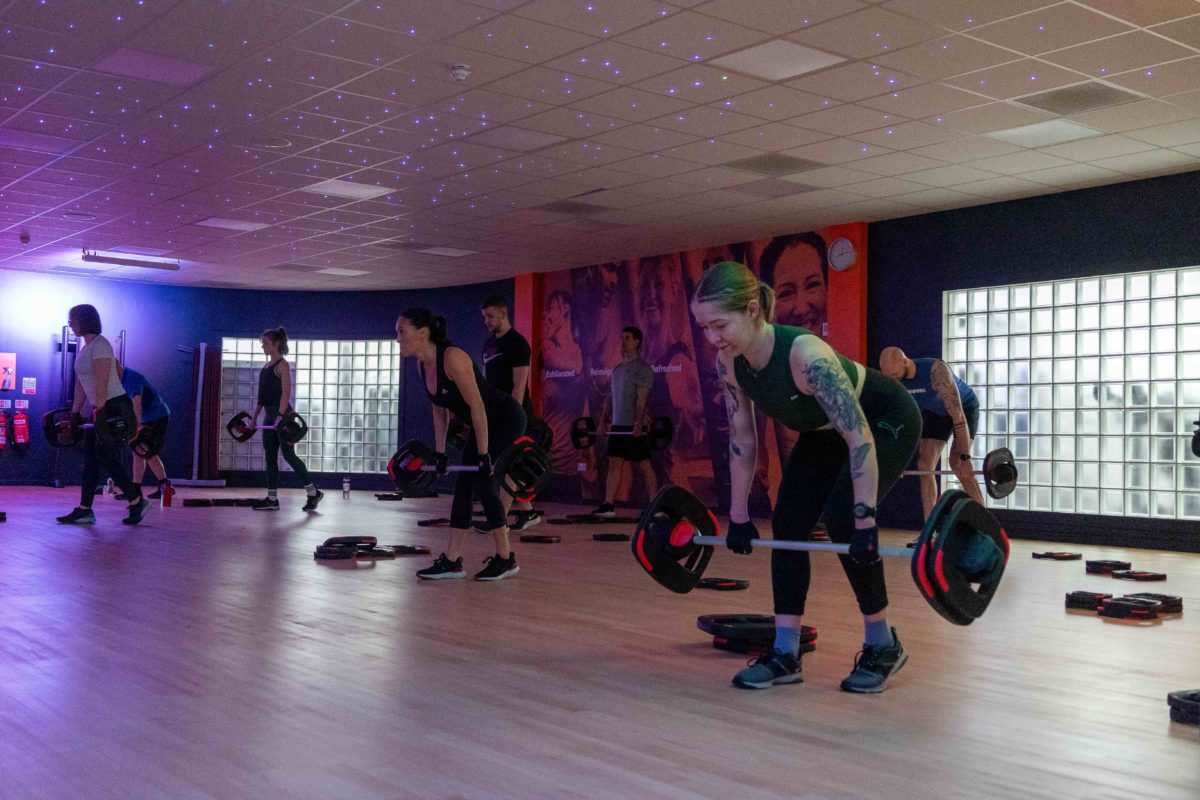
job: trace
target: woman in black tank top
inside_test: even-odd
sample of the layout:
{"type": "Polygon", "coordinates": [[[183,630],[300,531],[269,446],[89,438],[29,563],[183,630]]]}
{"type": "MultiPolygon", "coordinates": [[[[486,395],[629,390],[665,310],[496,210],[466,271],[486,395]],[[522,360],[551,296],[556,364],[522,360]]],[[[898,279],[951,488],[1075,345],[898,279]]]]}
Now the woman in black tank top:
{"type": "Polygon", "coordinates": [[[496,581],[520,572],[509,541],[505,510],[492,476],[492,466],[502,452],[524,433],[526,422],[525,412],[512,396],[489,384],[467,353],[449,342],[444,319],[423,308],[405,310],[396,322],[396,336],[402,355],[417,359],[419,377],[433,410],[434,446],[439,467],[446,468],[446,437],[451,413],[470,426],[471,431],[463,451],[462,464],[479,467],[476,472],[459,472],[456,480],[450,518],[451,533],[447,548],[430,567],[417,572],[423,580],[464,578],[462,552],[467,530],[471,527],[473,497],[479,497],[495,542],[496,554],[485,560],[486,567],[475,575],[476,580],[496,581]]]}
{"type": "MultiPolygon", "coordinates": [[[[773,324],[774,292],[742,265],[726,261],[710,267],[697,285],[691,307],[697,323],[718,352],[717,366],[730,423],[731,520],[726,543],[735,553],[749,553],[757,533],[746,506],[757,458],[755,405],[776,421],[799,434],[784,468],[772,521],[773,536],[778,539],[808,539],[822,516],[833,542],[850,543],[850,554],[840,557],[864,618],[865,644],[851,674],[840,685],[844,691],[872,693],[883,691],[888,678],[903,665],[907,657],[886,618],[887,596],[882,564],[879,558],[875,508],[912,457],[920,434],[920,417],[915,403],[900,384],[839,354],[817,336],[802,328],[773,324]]],[[[772,550],[772,574],[776,629],[775,648],[733,678],[735,685],[746,689],[800,681],[799,637],[811,572],[808,552],[772,550]]]]}
{"type": "MultiPolygon", "coordinates": [[[[290,365],[285,356],[289,351],[287,333],[283,327],[266,330],[260,338],[261,347],[269,362],[260,369],[257,404],[249,424],[251,428],[256,427],[259,414],[265,412],[263,422],[264,426],[274,426],[277,420],[292,408],[290,403],[292,380],[290,365]]],[[[263,511],[279,511],[278,492],[279,471],[278,458],[281,452],[306,491],[307,498],[303,510],[307,512],[315,511],[323,495],[311,479],[305,463],[298,457],[292,444],[282,441],[273,427],[264,427],[262,439],[264,448],[267,491],[267,497],[254,503],[252,509],[263,511]]]]}

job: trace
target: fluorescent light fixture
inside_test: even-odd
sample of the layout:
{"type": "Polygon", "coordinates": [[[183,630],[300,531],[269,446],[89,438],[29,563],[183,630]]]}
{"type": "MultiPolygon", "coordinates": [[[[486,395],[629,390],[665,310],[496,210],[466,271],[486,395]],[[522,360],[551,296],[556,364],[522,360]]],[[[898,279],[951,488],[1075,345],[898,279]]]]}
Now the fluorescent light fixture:
{"type": "Polygon", "coordinates": [[[775,40],[712,60],[711,65],[730,69],[751,76],[774,81],[788,79],[844,62],[845,58],[783,40],[775,40]]]}
{"type": "Polygon", "coordinates": [[[987,137],[1029,148],[1033,148],[1062,143],[1102,135],[1102,131],[1064,120],[1051,120],[1043,122],[987,133],[987,137]]]}
{"type": "Polygon", "coordinates": [[[201,220],[194,223],[196,225],[207,227],[217,228],[240,231],[254,231],[268,226],[268,223],[261,223],[216,217],[201,220]]]}
{"type": "Polygon", "coordinates": [[[474,251],[449,247],[432,247],[416,251],[420,253],[441,256],[457,258],[475,254],[479,251],[474,251]]]}
{"type": "Polygon", "coordinates": [[[96,251],[89,251],[84,249],[81,258],[84,263],[100,263],[121,266],[135,267],[173,271],[179,271],[180,265],[176,262],[152,261],[99,255],[96,251]]]}
{"type": "Polygon", "coordinates": [[[393,193],[398,190],[393,188],[362,184],[342,180],[330,179],[302,188],[301,191],[355,199],[370,199],[393,193]]]}
{"type": "Polygon", "coordinates": [[[93,214],[84,212],[70,211],[62,213],[62,218],[69,221],[80,222],[94,221],[97,217],[93,214]]]}
{"type": "Polygon", "coordinates": [[[370,274],[371,271],[340,268],[323,268],[315,271],[319,273],[341,276],[356,276],[370,274]]]}
{"type": "Polygon", "coordinates": [[[196,63],[126,48],[119,48],[90,67],[96,71],[179,86],[186,86],[196,82],[212,71],[212,67],[196,63]]]}

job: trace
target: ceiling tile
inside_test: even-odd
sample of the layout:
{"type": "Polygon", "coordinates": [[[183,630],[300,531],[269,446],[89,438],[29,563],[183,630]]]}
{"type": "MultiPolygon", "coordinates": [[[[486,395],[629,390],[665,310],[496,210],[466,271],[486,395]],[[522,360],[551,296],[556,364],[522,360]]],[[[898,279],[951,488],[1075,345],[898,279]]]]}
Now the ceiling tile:
{"type": "Polygon", "coordinates": [[[688,11],[668,15],[657,21],[617,37],[618,41],[653,52],[669,55],[688,62],[702,62],[769,39],[769,34],[726,21],[688,11]]]}
{"type": "Polygon", "coordinates": [[[910,74],[933,80],[941,80],[956,75],[1015,60],[1018,56],[1010,51],[958,34],[924,42],[897,52],[875,57],[874,63],[910,74]]]}
{"type": "Polygon", "coordinates": [[[850,102],[895,92],[921,83],[921,79],[871,63],[858,62],[828,69],[789,81],[787,85],[822,97],[850,102]]]}
{"type": "Polygon", "coordinates": [[[620,133],[620,129],[628,128],[630,123],[615,118],[592,114],[571,108],[561,107],[524,119],[521,123],[522,127],[572,138],[590,138],[598,142],[629,146],[637,142],[635,138],[630,137],[627,144],[612,138],[604,138],[620,133]]]}
{"type": "Polygon", "coordinates": [[[570,31],[531,20],[505,15],[482,24],[451,39],[450,44],[480,51],[487,54],[513,58],[527,63],[536,64],[548,61],[596,42],[596,37],[570,31]]]}
{"type": "Polygon", "coordinates": [[[1142,0],[1079,0],[1081,4],[1111,15],[1137,26],[1149,26],[1198,13],[1195,0],[1156,0],[1149,2],[1142,0]]]}
{"type": "Polygon", "coordinates": [[[948,84],[995,99],[1004,99],[1036,93],[1067,85],[1084,82],[1082,76],[1074,72],[1033,59],[1022,59],[1001,65],[947,79],[948,84]]]}
{"type": "Polygon", "coordinates": [[[826,99],[816,95],[779,85],[774,85],[717,101],[720,107],[768,120],[777,121],[787,119],[827,107],[826,99]]]}
{"type": "Polygon", "coordinates": [[[495,16],[495,11],[456,0],[372,0],[354,4],[338,13],[340,17],[385,29],[409,37],[433,41],[458,33],[495,16]]]}
{"type": "Polygon", "coordinates": [[[1171,150],[1161,150],[1161,149],[1091,162],[1096,166],[1132,175],[1150,175],[1192,170],[1200,168],[1200,158],[1171,150]]]}
{"type": "Polygon", "coordinates": [[[872,7],[803,29],[786,36],[790,40],[821,50],[859,58],[873,58],[886,53],[893,53],[914,44],[932,39],[943,33],[942,29],[916,19],[876,7],[872,7]]]}
{"type": "Polygon", "coordinates": [[[337,18],[328,18],[289,40],[289,45],[297,49],[376,66],[387,65],[419,50],[423,43],[414,36],[398,35],[394,32],[337,18]]]}
{"type": "Polygon", "coordinates": [[[1139,69],[1107,77],[1106,81],[1155,98],[1193,90],[1200,85],[1200,55],[1166,64],[1160,64],[1149,69],[1139,69]]]}
{"type": "Polygon", "coordinates": [[[701,104],[713,102],[766,87],[766,82],[699,64],[693,64],[637,83],[634,87],[668,97],[701,104]]]}
{"type": "Polygon", "coordinates": [[[1050,155],[1039,151],[1026,151],[1002,156],[987,158],[969,162],[970,166],[992,172],[1009,175],[1067,165],[1071,163],[1069,160],[1050,155]]]}
{"type": "Polygon", "coordinates": [[[1130,31],[1131,26],[1072,3],[1061,3],[971,30],[971,36],[1026,54],[1035,55],[1130,31]]]}
{"type": "Polygon", "coordinates": [[[694,105],[681,99],[629,87],[625,87],[572,103],[571,107],[594,113],[610,116],[635,122],[642,122],[656,117],[690,108],[694,105]]]}
{"type": "Polygon", "coordinates": [[[947,187],[977,181],[985,180],[996,177],[995,173],[990,172],[970,166],[956,164],[903,174],[905,179],[930,186],[939,187],[947,187]]]}
{"type": "Polygon", "coordinates": [[[981,136],[969,136],[965,138],[952,140],[916,149],[909,152],[940,160],[955,163],[1018,152],[1024,149],[1019,146],[981,136]]]}
{"type": "Polygon", "coordinates": [[[1106,76],[1134,69],[1151,67],[1161,63],[1194,56],[1194,51],[1144,31],[1135,31],[1129,33],[1044,54],[1041,59],[1093,76],[1106,76]]]}
{"type": "Polygon", "coordinates": [[[718,165],[762,154],[761,150],[736,144],[720,139],[705,139],[691,144],[673,147],[662,152],[671,157],[708,165],[718,165]]]}
{"type": "Polygon", "coordinates": [[[908,150],[962,137],[964,133],[944,125],[934,125],[923,122],[908,122],[856,134],[855,139],[887,147],[894,150],[908,150]]]}
{"type": "Polygon", "coordinates": [[[780,123],[773,123],[757,126],[722,136],[720,140],[762,150],[784,150],[827,139],[830,135],[802,129],[794,125],[780,123]]]}
{"type": "Polygon", "coordinates": [[[597,37],[613,36],[660,19],[677,10],[679,3],[651,2],[647,0],[534,0],[514,10],[515,14],[559,27],[597,37]]]}
{"type": "Polygon", "coordinates": [[[1157,34],[1167,37],[1187,46],[1200,49],[1200,15],[1196,15],[1165,24],[1156,26],[1151,30],[1157,34]]]}
{"type": "Polygon", "coordinates": [[[884,176],[895,176],[910,172],[916,172],[943,166],[943,163],[930,158],[910,153],[901,153],[897,152],[860,160],[854,163],[854,169],[868,172],[884,176]]]}
{"type": "Polygon", "coordinates": [[[1089,137],[1084,140],[1039,148],[1040,152],[1082,162],[1092,161],[1104,158],[1121,156],[1152,149],[1154,145],[1124,136],[1116,135],[1089,137]]]}
{"type": "Polygon", "coordinates": [[[650,124],[677,130],[686,134],[704,137],[714,137],[755,126],[761,122],[755,118],[733,112],[707,106],[699,106],[652,120],[650,124]]]}
{"type": "Polygon", "coordinates": [[[503,93],[553,105],[569,103],[603,93],[613,88],[613,84],[543,67],[533,67],[520,73],[512,75],[489,84],[488,89],[503,93]]]}
{"type": "Polygon", "coordinates": [[[1129,131],[1126,135],[1132,139],[1145,142],[1162,147],[1172,147],[1189,144],[1200,141],[1200,119],[1188,120],[1129,131]]]}
{"type": "Polygon", "coordinates": [[[861,106],[848,104],[801,116],[789,121],[798,126],[834,135],[846,135],[904,121],[901,117],[861,106]]]}
{"type": "Polygon", "coordinates": [[[1156,100],[1145,100],[1069,116],[1069,120],[1088,126],[1115,133],[1119,133],[1155,125],[1160,125],[1195,118],[1200,112],[1186,109],[1179,106],[1156,100]]]}
{"type": "Polygon", "coordinates": [[[674,57],[614,41],[603,41],[546,63],[546,67],[621,85],[633,83],[680,68],[686,62],[674,57]]]}
{"type": "MultiPolygon", "coordinates": [[[[697,141],[697,136],[649,124],[636,124],[618,123],[615,119],[611,122],[624,126],[612,131],[596,134],[586,133],[586,137],[596,142],[634,149],[643,149],[649,151],[661,151],[665,149],[688,144],[697,141]]],[[[582,114],[568,109],[558,109],[555,113],[582,114]]],[[[585,118],[591,119],[592,115],[583,114],[585,118]]],[[[573,134],[581,137],[585,134],[573,134]]]]}
{"type": "Polygon", "coordinates": [[[960,31],[1040,8],[1058,0],[1004,0],[1000,2],[979,2],[975,0],[892,0],[883,4],[884,9],[916,18],[951,30],[960,31]]]}
{"type": "Polygon", "coordinates": [[[472,142],[491,145],[517,151],[525,151],[536,150],[563,141],[565,137],[512,126],[503,126],[478,133],[472,138],[472,142]]]}
{"type": "Polygon", "coordinates": [[[860,101],[859,105],[914,119],[933,116],[986,103],[988,99],[979,95],[939,83],[928,83],[860,101]]]}
{"type": "Polygon", "coordinates": [[[1121,179],[1121,173],[1101,168],[1091,164],[1084,164],[1080,163],[1029,172],[1020,174],[1024,179],[1055,186],[1064,186],[1079,187],[1110,182],[1121,179]]]}
{"type": "Polygon", "coordinates": [[[972,108],[940,115],[941,123],[970,133],[981,134],[1011,128],[1043,121],[1053,118],[1051,114],[1033,109],[1003,102],[994,102],[972,108]]]}
{"type": "Polygon", "coordinates": [[[752,3],[747,3],[742,0],[712,0],[695,7],[694,11],[760,30],[776,36],[816,25],[827,20],[866,8],[865,4],[856,0],[756,0],[752,3]]]}
{"type": "Polygon", "coordinates": [[[851,139],[838,138],[815,143],[784,151],[785,155],[808,159],[825,164],[834,165],[871,158],[891,152],[886,148],[855,141],[851,139]]]}

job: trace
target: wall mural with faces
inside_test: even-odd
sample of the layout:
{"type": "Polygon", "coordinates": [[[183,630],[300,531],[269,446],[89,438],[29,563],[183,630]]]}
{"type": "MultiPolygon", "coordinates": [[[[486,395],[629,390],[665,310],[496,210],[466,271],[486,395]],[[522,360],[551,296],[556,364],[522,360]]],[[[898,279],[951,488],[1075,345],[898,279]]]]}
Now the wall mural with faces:
{"type": "MultiPolygon", "coordinates": [[[[728,498],[728,427],[715,367],[715,351],[695,325],[688,307],[694,287],[709,265],[728,260],[744,263],[776,290],[778,323],[804,327],[830,338],[830,246],[836,242],[837,263],[865,265],[866,224],[857,224],[590,266],[544,274],[538,304],[542,315],[540,341],[534,343],[539,372],[541,414],[555,432],[551,457],[555,497],[592,503],[603,499],[607,462],[604,437],[592,448],[577,452],[569,440],[572,421],[581,415],[601,419],[613,369],[621,360],[621,328],[633,324],[644,332],[642,355],[654,368],[655,380],[648,402],[648,418],[670,417],[676,434],[670,448],[653,453],[652,464],[659,486],[669,482],[685,486],[709,504],[724,506],[728,498]]],[[[796,438],[759,415],[759,467],[751,497],[753,513],[767,513],[782,458],[789,452],[796,438]]],[[[630,470],[617,498],[638,503],[648,500],[646,487],[636,483],[630,470]]]]}

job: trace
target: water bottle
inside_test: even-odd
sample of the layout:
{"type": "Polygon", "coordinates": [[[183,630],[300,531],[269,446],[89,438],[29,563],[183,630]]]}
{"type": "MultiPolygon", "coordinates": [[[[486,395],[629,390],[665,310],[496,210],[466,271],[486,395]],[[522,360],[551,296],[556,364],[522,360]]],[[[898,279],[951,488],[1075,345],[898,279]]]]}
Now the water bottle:
{"type": "Polygon", "coordinates": [[[106,493],[110,495],[114,494],[114,482],[112,478],[110,478],[106,481],[105,488],[106,493]]]}
{"type": "Polygon", "coordinates": [[[342,496],[344,500],[348,500],[350,496],[350,479],[348,476],[344,476],[342,483],[342,496]]]}

